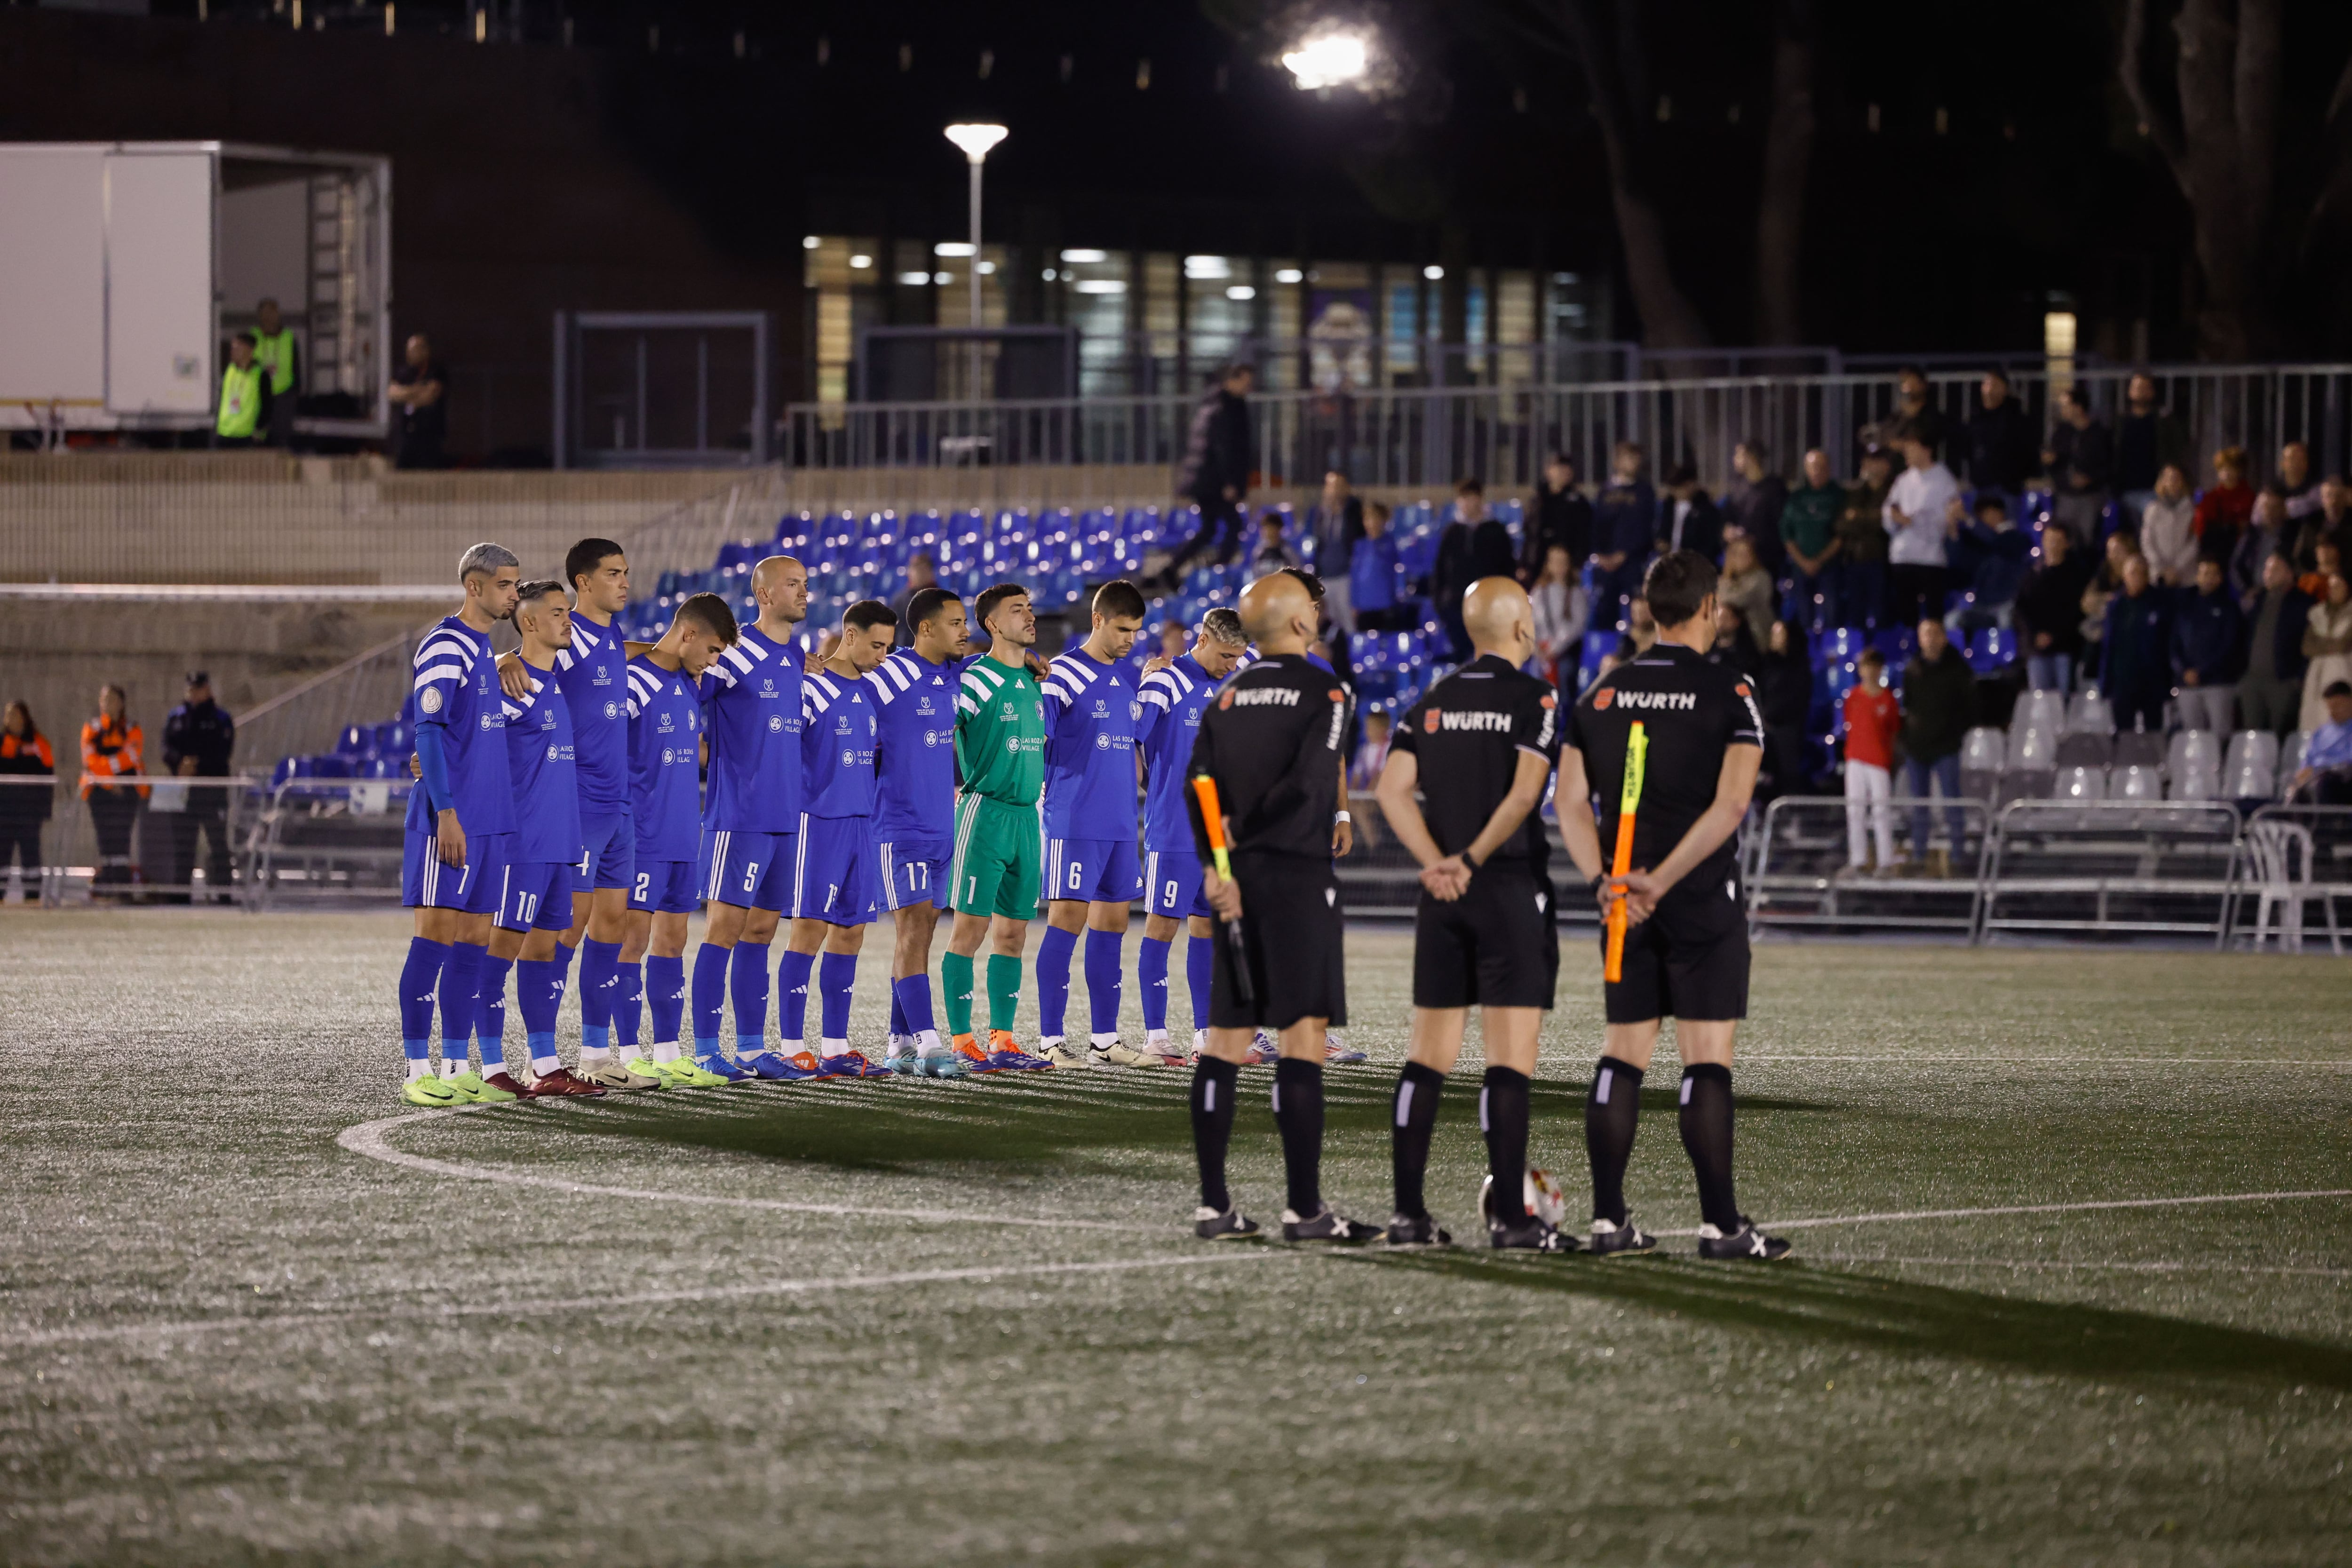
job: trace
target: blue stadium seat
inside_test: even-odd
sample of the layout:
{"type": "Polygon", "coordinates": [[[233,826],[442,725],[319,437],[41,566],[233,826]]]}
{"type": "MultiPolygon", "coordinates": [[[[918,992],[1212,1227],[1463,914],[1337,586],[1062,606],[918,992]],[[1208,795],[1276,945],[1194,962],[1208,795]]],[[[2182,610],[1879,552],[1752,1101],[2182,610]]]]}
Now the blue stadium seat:
{"type": "Polygon", "coordinates": [[[373,726],[374,737],[373,750],[379,754],[404,756],[412,748],[413,737],[410,726],[403,721],[395,720],[373,726]]]}
{"type": "Polygon", "coordinates": [[[2018,662],[2020,652],[2014,633],[2009,629],[1996,626],[1979,628],[1969,639],[1966,657],[1971,668],[1978,675],[1989,675],[2011,668],[2018,662]]]}
{"type": "Polygon", "coordinates": [[[351,777],[355,759],[339,753],[328,753],[308,758],[309,767],[302,776],[322,779],[339,779],[351,777]]]}
{"type": "Polygon", "coordinates": [[[344,728],[338,739],[335,749],[336,755],[350,757],[363,756],[374,749],[373,726],[351,725],[344,728]]]}

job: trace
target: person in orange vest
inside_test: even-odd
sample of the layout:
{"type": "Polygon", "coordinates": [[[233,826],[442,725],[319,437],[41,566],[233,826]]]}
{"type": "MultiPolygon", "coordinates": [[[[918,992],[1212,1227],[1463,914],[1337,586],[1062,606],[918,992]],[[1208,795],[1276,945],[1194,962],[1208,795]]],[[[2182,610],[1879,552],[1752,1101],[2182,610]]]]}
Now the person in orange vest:
{"type": "Polygon", "coordinates": [[[143,731],[127,720],[127,696],[121,686],[109,682],[100,688],[100,713],[84,724],[81,733],[82,775],[80,793],[90,813],[99,847],[99,864],[93,886],[93,897],[109,898],[126,893],[132,878],[131,847],[135,818],[149,792],[146,784],[118,782],[142,776],[143,731]]]}
{"type": "Polygon", "coordinates": [[[13,859],[20,869],[26,902],[38,901],[42,864],[41,828],[52,814],[54,755],[47,739],[41,734],[25,701],[11,700],[0,720],[0,877],[4,877],[13,859]]]}

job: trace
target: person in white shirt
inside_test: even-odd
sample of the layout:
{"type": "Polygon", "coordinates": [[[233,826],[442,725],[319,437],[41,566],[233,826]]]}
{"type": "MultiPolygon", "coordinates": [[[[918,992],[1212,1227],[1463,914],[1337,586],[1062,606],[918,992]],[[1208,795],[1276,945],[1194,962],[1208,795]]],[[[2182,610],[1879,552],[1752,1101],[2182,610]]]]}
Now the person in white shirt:
{"type": "Polygon", "coordinates": [[[1941,620],[1948,581],[1945,521],[1949,505],[1961,495],[1958,481],[1924,441],[1906,437],[1902,444],[1908,467],[1894,482],[1883,510],[1883,523],[1889,536],[1889,626],[1911,626],[1925,618],[1941,620]]]}
{"type": "Polygon", "coordinates": [[[2155,580],[2170,588],[2193,587],[2200,549],[2194,525],[2195,503],[2184,475],[2179,466],[2168,464],[2160,471],[2153,496],[2143,509],[2138,521],[2140,545],[2155,580]]]}
{"type": "Polygon", "coordinates": [[[1580,645],[1590,619],[1587,597],[1571,567],[1568,548],[1555,544],[1547,551],[1543,574],[1529,589],[1538,658],[1545,665],[1545,678],[1573,696],[1580,645]]]}

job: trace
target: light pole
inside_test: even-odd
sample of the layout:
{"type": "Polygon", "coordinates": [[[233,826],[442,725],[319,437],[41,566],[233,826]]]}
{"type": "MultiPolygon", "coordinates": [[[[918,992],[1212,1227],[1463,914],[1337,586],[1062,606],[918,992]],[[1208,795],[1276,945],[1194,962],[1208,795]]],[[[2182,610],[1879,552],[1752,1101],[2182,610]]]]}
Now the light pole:
{"type": "MultiPolygon", "coordinates": [[[[969,200],[970,242],[969,269],[970,300],[969,326],[976,333],[982,326],[982,286],[981,281],[982,174],[985,156],[1010,133],[1005,126],[991,123],[955,123],[945,128],[944,135],[967,157],[970,173],[969,200]]],[[[972,341],[970,395],[978,400],[981,360],[980,342],[976,336],[972,341]]]]}

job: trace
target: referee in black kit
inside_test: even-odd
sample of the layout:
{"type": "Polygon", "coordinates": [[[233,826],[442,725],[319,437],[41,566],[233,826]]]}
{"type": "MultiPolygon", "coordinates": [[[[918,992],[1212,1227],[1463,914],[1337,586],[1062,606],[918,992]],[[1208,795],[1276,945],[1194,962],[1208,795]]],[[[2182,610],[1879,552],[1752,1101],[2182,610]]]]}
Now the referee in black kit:
{"type": "Polygon", "coordinates": [[[1523,1200],[1530,1089],[1544,1012],[1553,1005],[1559,962],[1555,894],[1549,875],[1549,842],[1538,813],[1559,747],[1554,689],[1518,668],[1535,650],[1531,605],[1514,580],[1497,575],[1473,583],[1463,602],[1463,618],[1475,652],[1471,661],[1436,683],[1395,727],[1377,794],[1386,819],[1423,869],[1414,932],[1412,1042],[1393,1100],[1395,1212],[1386,1233],[1391,1246],[1445,1245],[1451,1238],[1427,1213],[1423,1187],[1440,1095],[1462,1046],[1471,1005],[1481,1008],[1486,1065],[1479,1108],[1491,1173],[1488,1236],[1493,1247],[1570,1253],[1576,1244],[1527,1208],[1523,1200]],[[1426,781],[1426,816],[1414,796],[1426,781]]]}
{"type": "Polygon", "coordinates": [[[1202,715],[1187,777],[1214,782],[1234,879],[1219,876],[1197,792],[1188,792],[1207,897],[1218,920],[1206,1049],[1198,1058],[1190,1108],[1202,1181],[1194,1232],[1203,1239],[1248,1239],[1260,1231],[1234,1204],[1223,1175],[1240,1067],[1261,1026],[1279,1036],[1273,1102],[1288,1177],[1283,1238],[1297,1242],[1363,1243],[1381,1235],[1380,1228],[1339,1216],[1322,1202],[1319,1187],[1326,1030],[1345,1021],[1344,921],[1331,855],[1341,752],[1349,716],[1348,696],[1335,677],[1305,656],[1318,622],[1314,600],[1297,577],[1279,572],[1249,585],[1239,605],[1242,620],[1261,658],[1234,676],[1202,715]]]}
{"type": "Polygon", "coordinates": [[[1639,1095],[1664,1015],[1675,1016],[1681,1062],[1680,1132],[1696,1177],[1703,1216],[1698,1250],[1702,1258],[1777,1259],[1789,1252],[1789,1242],[1760,1234],[1737,1208],[1732,1171],[1734,1109],[1730,1071],[1737,1025],[1746,1013],[1750,953],[1733,837],[1748,811],[1762,753],[1763,725],[1748,675],[1706,659],[1716,635],[1717,571],[1703,555],[1678,549],[1651,564],[1643,589],[1660,633],[1653,648],[1599,680],[1570,710],[1556,802],[1566,849],[1607,908],[1622,892],[1629,922],[1619,984],[1604,984],[1606,1035],[1586,1109],[1586,1135],[1595,1192],[1590,1251],[1604,1256],[1646,1253],[1656,1243],[1631,1222],[1622,1187],[1639,1119],[1639,1095]],[[1632,727],[1643,725],[1649,753],[1636,811],[1631,871],[1618,887],[1606,877],[1603,843],[1613,844],[1632,727]]]}

